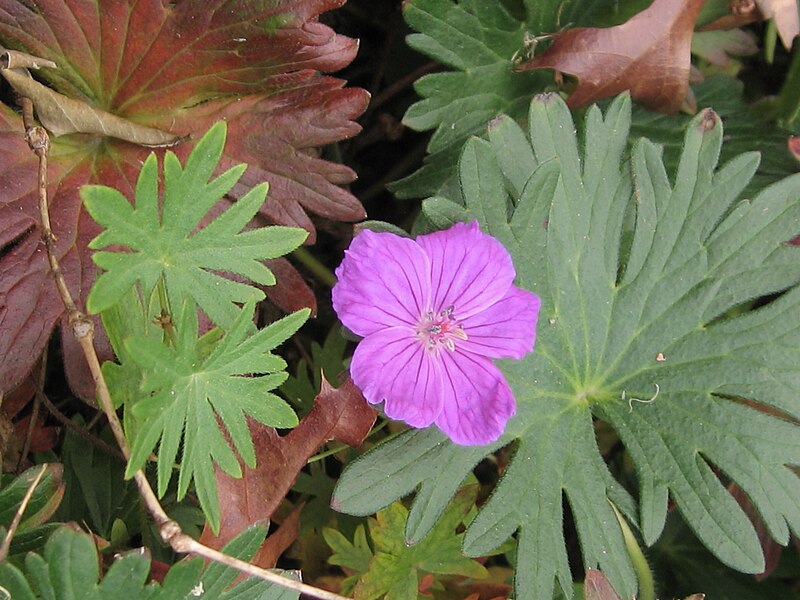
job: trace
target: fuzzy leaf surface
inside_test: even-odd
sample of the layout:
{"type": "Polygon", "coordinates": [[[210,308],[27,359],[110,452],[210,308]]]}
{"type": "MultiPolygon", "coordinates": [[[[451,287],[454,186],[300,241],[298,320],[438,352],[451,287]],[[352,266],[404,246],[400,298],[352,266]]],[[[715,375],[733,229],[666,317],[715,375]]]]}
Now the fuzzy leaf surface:
{"type": "Polygon", "coordinates": [[[669,497],[702,542],[726,564],[744,572],[760,572],[764,562],[754,527],[718,477],[723,473],[743,489],[760,513],[771,535],[781,542],[800,529],[800,480],[788,467],[800,460],[799,427],[734,400],[743,397],[798,419],[800,368],[800,253],[786,242],[796,234],[800,217],[800,175],[769,186],[751,201],[738,199],[759,164],[756,153],[744,154],[718,166],[723,124],[715,113],[706,109],[688,125],[676,174],[671,179],[664,168],[661,149],[644,138],[635,144],[630,163],[623,161],[631,122],[629,97],[616,98],[604,115],[595,107],[588,110],[580,149],[569,110],[559,97],[546,93],[531,102],[529,140],[510,117],[494,121],[487,140],[471,139],[460,161],[460,180],[465,207],[442,198],[430,200],[443,227],[449,218],[480,219],[484,230],[501,240],[513,256],[520,286],[539,294],[543,303],[535,351],[521,361],[499,361],[518,400],[518,413],[499,442],[486,448],[456,448],[435,431],[414,431],[387,442],[351,465],[340,480],[333,502],[345,512],[365,515],[418,488],[406,528],[407,539],[420,540],[432,527],[461,480],[481,458],[503,444],[517,439],[517,450],[498,487],[465,533],[464,551],[475,557],[493,550],[518,529],[517,597],[550,598],[556,583],[569,598],[572,581],[564,543],[562,502],[568,501],[576,526],[586,568],[599,568],[624,598],[636,594],[636,582],[612,506],[637,523],[647,545],[656,542],[664,526],[669,497]],[[593,422],[597,417],[614,427],[635,463],[639,485],[638,508],[612,476],[598,450],[593,422]],[[745,303],[772,293],[779,297],[756,309],[745,303]]]}
{"type": "MultiPolygon", "coordinates": [[[[25,559],[24,571],[7,562],[0,565],[0,585],[16,600],[116,600],[120,598],[134,598],[138,600],[189,600],[200,595],[227,600],[245,600],[255,598],[262,600],[290,600],[298,598],[298,594],[259,580],[247,579],[230,588],[239,572],[214,562],[205,567],[201,558],[180,561],[171,567],[162,583],[149,583],[150,558],[147,552],[134,551],[118,556],[101,579],[98,565],[101,561],[92,538],[87,534],[65,526],[55,532],[46,543],[43,555],[29,553],[25,559]]],[[[265,529],[256,527],[245,532],[223,549],[229,555],[246,560],[250,558],[264,539],[265,529]]]]}
{"type": "Polygon", "coordinates": [[[198,339],[197,313],[193,304],[184,303],[176,324],[176,348],[170,348],[159,339],[134,337],[126,341],[126,349],[143,374],[141,397],[132,408],[138,427],[127,469],[127,477],[143,466],[158,443],[158,493],[163,496],[171,477],[182,440],[182,448],[178,484],[178,497],[182,499],[193,479],[201,507],[215,531],[219,528],[220,512],[214,475],[214,464],[233,476],[241,477],[242,471],[231,444],[246,465],[255,466],[256,456],[246,417],[271,426],[286,428],[297,425],[296,414],[282,399],[269,392],[284,381],[286,363],[270,351],[296,332],[308,316],[309,310],[297,311],[250,336],[255,305],[251,301],[243,308],[230,330],[210,350],[203,338],[215,335],[213,331],[198,339]],[[230,438],[230,445],[220,429],[220,423],[230,438]]]}
{"type": "MultiPolygon", "coordinates": [[[[40,69],[35,76],[57,92],[128,121],[190,139],[173,150],[184,161],[195,141],[217,121],[228,122],[228,142],[222,157],[220,170],[245,162],[250,167],[228,194],[234,201],[265,180],[271,184],[270,198],[257,209],[266,223],[303,227],[314,240],[314,228],[306,210],[335,220],[359,220],[365,215],[356,197],[340,186],[356,178],[351,168],[320,159],[316,148],[356,135],[360,128],[355,119],[365,110],[369,95],[362,89],[344,89],[344,81],[319,74],[343,69],[356,55],[357,43],[317,21],[320,14],[344,4],[344,0],[213,0],[208,2],[145,0],[119,0],[97,1],[43,0],[33,4],[20,0],[0,0],[0,45],[56,62],[58,69],[40,69]]],[[[37,203],[37,160],[24,141],[22,120],[12,106],[0,105],[0,307],[0,390],[7,393],[21,382],[45,347],[63,312],[41,244],[37,203]]],[[[78,191],[85,183],[116,187],[126,199],[134,197],[134,186],[149,149],[112,138],[78,133],[53,138],[48,171],[50,210],[61,268],[72,294],[83,303],[96,275],[87,245],[101,230],[84,209],[78,191]]],[[[82,396],[93,395],[93,383],[81,360],[68,364],[69,383],[82,396]]]]}
{"type": "Polygon", "coordinates": [[[161,279],[165,285],[170,305],[177,308],[188,298],[194,300],[213,322],[225,329],[229,328],[239,312],[237,305],[251,298],[261,299],[265,296],[258,288],[223,277],[212,271],[226,271],[263,285],[274,285],[275,277],[262,261],[284,255],[300,245],[307,235],[302,229],[274,226],[242,231],[263,202],[268,186],[263,184],[254,188],[223,213],[195,232],[206,214],[236,183],[245,168],[244,164],[233,168],[209,181],[223,152],[227,126],[222,121],[212,127],[198,143],[182,167],[176,156],[169,151],[164,158],[164,204],[159,203],[156,156],[152,153],[144,163],[136,185],[136,197],[132,206],[116,189],[99,186],[85,186],[81,192],[86,209],[105,230],[90,243],[90,248],[99,249],[114,245],[129,248],[132,252],[99,251],[93,255],[94,262],[103,269],[88,296],[86,309],[97,314],[118,303],[138,282],[147,296],[161,279]]]}

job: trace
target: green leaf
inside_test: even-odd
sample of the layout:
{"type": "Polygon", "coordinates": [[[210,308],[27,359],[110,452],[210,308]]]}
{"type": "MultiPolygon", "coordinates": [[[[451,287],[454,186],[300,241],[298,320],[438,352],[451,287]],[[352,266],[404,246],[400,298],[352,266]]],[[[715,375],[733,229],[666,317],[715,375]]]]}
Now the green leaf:
{"type": "MultiPolygon", "coordinates": [[[[86,524],[98,535],[106,539],[112,539],[112,527],[116,519],[122,519],[129,527],[136,527],[140,519],[140,498],[135,485],[130,481],[123,481],[125,465],[121,457],[113,456],[106,451],[89,444],[71,429],[66,428],[61,451],[64,469],[65,495],[55,517],[63,522],[73,521],[86,524]]],[[[112,435],[103,435],[102,439],[113,446],[115,442],[112,435]]],[[[74,422],[81,427],[86,426],[78,416],[74,422]]]]}
{"type": "Polygon", "coordinates": [[[331,557],[330,563],[342,565],[363,573],[355,589],[355,597],[360,600],[372,600],[383,596],[397,600],[416,599],[420,572],[442,575],[458,575],[474,578],[485,578],[489,574],[481,564],[462,555],[461,548],[463,533],[455,533],[458,527],[469,520],[468,516],[474,507],[478,489],[477,484],[471,484],[459,490],[428,536],[417,545],[409,545],[404,533],[408,511],[400,502],[394,503],[369,520],[369,532],[375,548],[374,556],[366,557],[369,551],[362,529],[358,529],[352,547],[341,535],[329,530],[325,534],[326,540],[337,553],[331,557]],[[367,557],[369,561],[365,572],[362,564],[367,557]]]}
{"type": "Polygon", "coordinates": [[[151,337],[135,337],[125,341],[127,352],[144,373],[142,391],[144,395],[131,409],[138,422],[138,434],[134,440],[126,475],[130,476],[142,466],[158,443],[158,494],[163,495],[171,478],[175,461],[182,441],[183,451],[178,480],[178,499],[182,498],[193,479],[201,506],[215,531],[219,524],[219,511],[214,474],[214,462],[228,474],[241,477],[241,469],[234,450],[248,466],[255,467],[255,453],[246,420],[247,416],[269,426],[285,428],[297,425],[297,415],[281,398],[269,392],[283,382],[286,376],[284,360],[270,352],[298,329],[310,314],[307,309],[295,312],[250,336],[255,304],[251,301],[243,308],[225,336],[209,350],[204,340],[209,334],[198,339],[197,313],[193,304],[184,303],[176,324],[177,341],[174,349],[151,337]],[[219,428],[221,424],[230,439],[230,445],[219,428]]]}
{"type": "MultiPolygon", "coordinates": [[[[46,545],[43,556],[31,553],[25,558],[25,572],[7,562],[0,564],[0,584],[14,600],[116,600],[123,598],[142,600],[188,600],[201,595],[227,600],[290,600],[298,598],[298,594],[253,578],[246,579],[232,588],[228,587],[240,572],[213,562],[204,568],[202,559],[197,558],[181,561],[172,566],[161,584],[148,582],[150,558],[146,552],[134,551],[118,556],[101,580],[98,565],[100,561],[96,547],[91,537],[68,526],[64,526],[51,536],[46,545]]],[[[263,541],[266,532],[263,527],[255,527],[245,531],[221,549],[225,554],[249,561],[263,541]]]]}
{"type": "Polygon", "coordinates": [[[373,553],[367,541],[365,526],[360,523],[355,530],[354,538],[352,543],[338,530],[331,528],[322,528],[322,534],[325,541],[334,552],[328,559],[329,564],[341,566],[355,573],[347,578],[342,582],[342,594],[348,594],[352,593],[359,578],[370,569],[370,561],[373,557],[373,553]]]}
{"type": "MultiPolygon", "coordinates": [[[[620,24],[649,5],[649,0],[622,2],[599,2],[595,0],[526,0],[524,14],[512,17],[500,0],[412,0],[404,4],[404,18],[416,32],[407,38],[410,46],[454,70],[425,75],[416,82],[415,89],[422,99],[411,106],[404,117],[404,124],[418,131],[434,130],[422,168],[389,187],[401,198],[445,195],[446,186],[458,176],[457,160],[469,135],[482,135],[488,124],[498,115],[503,113],[523,123],[531,96],[554,87],[552,76],[544,72],[515,71],[514,66],[535,50],[537,41],[563,29],[583,26],[604,27],[620,24]]],[[[699,107],[712,106],[730,125],[731,143],[725,152],[730,156],[746,151],[757,150],[763,153],[764,160],[750,190],[756,190],[798,170],[785,146],[787,134],[776,127],[774,116],[759,113],[758,109],[746,105],[742,99],[741,83],[732,77],[714,76],[693,88],[699,107]]],[[[668,161],[677,155],[682,133],[691,118],[684,115],[672,117],[637,109],[634,114],[633,132],[667,144],[668,161]]],[[[713,15],[707,11],[697,21],[707,22],[713,15]]],[[[721,8],[727,14],[728,9],[725,3],[721,8]]]]}
{"type": "Polygon", "coordinates": [[[346,469],[335,491],[333,505],[352,514],[369,514],[419,487],[406,526],[406,537],[418,541],[431,530],[462,479],[481,458],[506,443],[517,441],[515,455],[498,486],[466,532],[463,549],[470,556],[485,555],[518,530],[517,598],[551,598],[556,584],[571,598],[572,579],[563,537],[563,500],[569,502],[586,567],[601,569],[624,598],[636,594],[636,580],[610,500],[639,527],[646,544],[654,544],[663,529],[670,497],[702,542],[725,564],[745,572],[760,572],[764,563],[755,529],[724,485],[735,481],[755,504],[770,534],[781,543],[800,528],[800,480],[788,467],[800,461],[800,437],[797,425],[758,409],[758,405],[800,418],[800,249],[786,245],[800,223],[800,176],[793,176],[763,190],[753,200],[738,200],[758,167],[758,154],[744,154],[718,166],[723,135],[720,117],[704,110],[688,125],[675,175],[668,175],[660,147],[641,139],[626,161],[631,106],[626,95],[613,100],[604,116],[596,106],[587,110],[580,151],[571,114],[562,100],[550,93],[536,97],[529,108],[530,152],[521,148],[521,131],[512,118],[497,119],[487,141],[474,139],[467,143],[459,168],[464,212],[479,216],[483,229],[506,243],[515,262],[519,285],[540,295],[542,303],[535,351],[521,361],[498,361],[517,397],[518,411],[499,442],[479,449],[454,446],[436,431],[411,431],[369,452],[346,469]],[[617,431],[635,464],[639,488],[638,508],[614,478],[596,446],[594,420],[606,420],[617,431]],[[508,151],[511,143],[525,168],[515,168],[508,151]]]}
{"type": "Polygon", "coordinates": [[[62,465],[58,464],[35,465],[18,476],[4,475],[2,489],[0,493],[0,526],[8,527],[12,521],[25,495],[43,467],[45,470],[31,496],[17,530],[20,531],[41,525],[51,517],[58,507],[62,499],[65,490],[62,465]]]}
{"type": "Polygon", "coordinates": [[[256,186],[220,215],[198,230],[204,217],[236,183],[244,172],[246,165],[233,167],[216,178],[209,180],[217,166],[225,143],[226,125],[221,122],[213,126],[194,147],[183,168],[174,153],[168,152],[164,159],[164,198],[159,207],[157,162],[154,153],[145,161],[137,181],[134,206],[116,190],[103,186],[83,186],[81,196],[88,213],[106,229],[91,242],[90,247],[97,250],[115,244],[129,248],[130,252],[99,251],[93,255],[94,262],[104,270],[94,283],[87,300],[87,309],[94,314],[104,311],[118,302],[139,282],[147,298],[161,278],[165,282],[170,305],[177,310],[187,298],[192,298],[215,324],[228,329],[238,314],[236,303],[243,303],[253,297],[261,300],[265,295],[254,286],[224,277],[218,271],[234,274],[262,285],[273,285],[276,279],[262,261],[282,256],[300,245],[308,234],[301,229],[284,227],[264,227],[242,231],[262,205],[267,192],[267,183],[256,186]]]}

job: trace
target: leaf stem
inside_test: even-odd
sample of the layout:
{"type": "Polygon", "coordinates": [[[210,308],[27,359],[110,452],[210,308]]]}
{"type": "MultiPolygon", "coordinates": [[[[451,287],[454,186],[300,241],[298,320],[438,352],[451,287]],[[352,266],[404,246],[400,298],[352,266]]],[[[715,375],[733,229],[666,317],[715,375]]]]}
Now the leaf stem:
{"type": "Polygon", "coordinates": [[[162,274],[157,283],[157,292],[161,309],[160,314],[157,318],[158,325],[163,329],[166,343],[167,341],[172,348],[177,348],[177,340],[176,336],[166,288],[166,283],[162,274]]]}
{"type": "Polygon", "coordinates": [[[328,287],[333,287],[337,280],[334,274],[304,247],[299,247],[292,252],[293,256],[315,276],[319,280],[328,287]]]}
{"type": "Polygon", "coordinates": [[[613,509],[623,534],[624,541],[635,572],[637,576],[639,590],[638,600],[656,600],[654,580],[648,563],[635,537],[624,518],[613,503],[609,499],[609,503],[613,509]]]}
{"type": "MultiPolygon", "coordinates": [[[[340,444],[335,447],[312,456],[307,460],[307,464],[315,462],[327,457],[335,454],[350,447],[348,444],[340,444]]],[[[367,439],[387,426],[391,422],[387,419],[377,426],[372,429],[365,439],[367,439]]]]}

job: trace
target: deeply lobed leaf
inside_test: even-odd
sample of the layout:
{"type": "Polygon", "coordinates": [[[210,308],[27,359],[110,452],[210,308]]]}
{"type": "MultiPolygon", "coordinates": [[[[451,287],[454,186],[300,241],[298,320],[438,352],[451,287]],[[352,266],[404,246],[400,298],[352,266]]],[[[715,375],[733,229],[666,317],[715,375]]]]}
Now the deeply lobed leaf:
{"type": "Polygon", "coordinates": [[[800,481],[789,467],[800,459],[797,425],[739,402],[741,397],[797,418],[800,374],[800,254],[785,242],[796,235],[800,214],[800,175],[768,187],[752,200],[738,201],[758,165],[758,155],[748,153],[718,167],[723,124],[714,112],[706,109],[689,124],[676,173],[665,170],[661,149],[645,139],[635,145],[630,161],[624,161],[630,124],[630,100],[622,95],[602,114],[595,106],[587,112],[580,148],[567,106],[555,95],[536,96],[529,111],[530,143],[511,118],[501,117],[492,123],[487,140],[469,140],[459,163],[462,204],[440,197],[425,202],[424,209],[437,226],[478,217],[484,229],[504,242],[514,257],[520,285],[541,295],[543,303],[536,350],[524,360],[501,365],[518,399],[518,414],[499,443],[485,448],[455,448],[434,431],[412,431],[374,450],[347,468],[335,492],[334,505],[353,514],[368,514],[420,486],[405,529],[408,539],[419,540],[433,527],[460,481],[485,454],[516,439],[516,454],[492,496],[466,531],[463,550],[472,557],[486,554],[518,530],[517,597],[551,597],[556,580],[564,593],[571,595],[571,575],[564,546],[563,501],[568,501],[579,536],[585,566],[603,570],[624,598],[635,595],[636,581],[610,501],[639,526],[646,543],[655,543],[664,525],[670,496],[702,542],[724,562],[742,571],[759,572],[764,562],[752,524],[721,482],[735,481],[746,492],[778,542],[800,530],[800,481]],[[614,479],[597,448],[593,422],[599,417],[614,426],[635,463],[639,482],[638,507],[614,479]],[[778,297],[762,306],[747,303],[770,294],[778,297]]]}
{"type": "Polygon", "coordinates": [[[136,198],[133,206],[115,189],[98,186],[85,186],[81,192],[86,208],[95,220],[106,228],[90,244],[91,249],[99,249],[114,245],[126,247],[134,252],[98,252],[93,255],[94,262],[103,269],[87,299],[87,310],[97,313],[112,307],[137,283],[141,284],[144,294],[149,297],[158,282],[163,280],[170,306],[177,308],[188,298],[192,298],[214,322],[224,328],[229,328],[238,312],[237,304],[254,297],[261,300],[265,294],[255,287],[220,276],[213,271],[225,271],[263,285],[273,285],[276,279],[262,261],[284,255],[300,245],[307,235],[303,230],[281,227],[265,227],[247,231],[241,231],[254,216],[266,195],[266,183],[254,188],[229,209],[195,232],[208,212],[236,183],[245,169],[244,165],[232,168],[216,178],[209,181],[221,157],[225,143],[226,125],[221,121],[206,133],[189,156],[184,168],[172,152],[166,155],[164,163],[164,206],[159,206],[156,157],[151,154],[143,166],[136,187],[136,198]]]}
{"type": "MultiPolygon", "coordinates": [[[[270,200],[257,208],[263,221],[305,228],[313,242],[314,228],[306,209],[332,219],[356,220],[364,217],[363,208],[350,192],[338,186],[356,178],[351,168],[320,159],[316,148],[354,135],[361,129],[354,120],[365,110],[369,95],[362,89],[343,89],[344,81],[319,75],[346,67],[357,51],[357,43],[316,21],[320,13],[340,6],[344,0],[248,0],[166,3],[159,0],[109,0],[99,10],[96,1],[46,0],[32,4],[18,0],[0,0],[0,45],[54,61],[59,69],[42,69],[36,74],[56,91],[128,120],[132,125],[144,125],[196,139],[217,121],[227,121],[230,141],[222,158],[222,169],[244,162],[251,166],[228,195],[237,200],[263,181],[271,182],[270,200]]],[[[29,372],[63,314],[46,257],[40,250],[36,159],[20,134],[25,131],[20,116],[10,107],[0,105],[0,244],[3,250],[0,260],[0,304],[9,308],[0,313],[0,389],[7,392],[17,386],[29,372]]],[[[93,135],[75,134],[54,138],[48,166],[49,202],[60,266],[72,294],[83,303],[96,275],[87,246],[101,230],[83,208],[77,190],[86,183],[113,186],[129,199],[148,150],[130,143],[93,135]]],[[[76,346],[67,333],[64,341],[68,380],[76,393],[88,397],[94,393],[92,380],[81,360],[71,360],[76,346]]],[[[292,288],[305,286],[294,271],[278,298],[299,298],[292,288]]],[[[174,150],[184,160],[194,144],[187,140],[174,150]]]]}

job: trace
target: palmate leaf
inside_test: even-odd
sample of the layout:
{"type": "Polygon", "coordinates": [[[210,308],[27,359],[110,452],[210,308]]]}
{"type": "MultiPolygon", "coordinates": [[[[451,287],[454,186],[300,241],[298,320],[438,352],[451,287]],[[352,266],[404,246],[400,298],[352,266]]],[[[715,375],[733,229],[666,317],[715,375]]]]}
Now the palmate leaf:
{"type": "Polygon", "coordinates": [[[764,563],[755,530],[720,479],[736,481],[756,506],[773,537],[783,544],[800,529],[800,480],[787,466],[800,462],[800,431],[793,422],[772,416],[740,401],[744,397],[796,418],[800,418],[800,252],[784,243],[796,234],[800,217],[800,175],[770,186],[752,200],[736,201],[758,166],[758,154],[744,154],[718,167],[723,125],[715,113],[705,109],[688,126],[677,172],[667,174],[659,147],[644,139],[635,144],[630,163],[622,162],[630,126],[630,100],[623,95],[612,103],[604,117],[596,106],[588,110],[580,152],[569,111],[557,95],[536,96],[530,107],[530,141],[509,117],[498,118],[489,129],[489,141],[472,139],[460,160],[460,180],[466,207],[442,198],[428,200],[424,208],[438,225],[475,217],[508,247],[515,261],[520,285],[541,295],[543,304],[535,352],[522,361],[501,363],[518,400],[518,413],[499,442],[487,447],[457,448],[434,430],[410,431],[367,454],[344,473],[334,496],[335,506],[353,514],[368,514],[419,486],[406,529],[407,539],[417,541],[429,531],[463,478],[486,453],[517,439],[516,454],[495,491],[466,532],[463,550],[474,557],[489,552],[519,529],[516,586],[518,598],[551,598],[555,581],[569,597],[571,578],[562,529],[564,497],[569,504],[578,531],[585,566],[602,569],[623,597],[632,597],[637,584],[610,501],[639,525],[646,544],[655,543],[664,526],[669,496],[702,542],[726,564],[745,572],[758,572],[764,563]],[[611,475],[595,443],[593,417],[605,420],[616,429],[635,463],[639,482],[638,508],[611,475]],[[743,303],[768,295],[778,295],[760,308],[742,310],[743,303]]]}
{"type": "Polygon", "coordinates": [[[156,157],[152,153],[144,163],[136,185],[136,197],[133,205],[117,190],[103,186],[86,186],[80,191],[86,208],[95,220],[106,229],[90,243],[90,248],[99,249],[114,245],[130,248],[133,252],[95,252],[93,261],[103,269],[87,298],[87,310],[98,314],[115,304],[139,282],[148,297],[162,277],[171,306],[178,308],[188,296],[192,298],[214,322],[224,328],[229,328],[239,311],[235,303],[265,296],[259,289],[218,275],[211,270],[231,272],[263,285],[274,285],[275,277],[261,261],[284,255],[299,246],[307,236],[303,229],[274,226],[242,231],[263,202],[268,187],[265,183],[255,187],[230,208],[198,231],[194,232],[208,212],[238,181],[246,167],[239,164],[209,182],[223,152],[227,128],[223,121],[211,128],[198,143],[182,167],[176,156],[169,151],[164,157],[164,200],[160,207],[156,157]]]}
{"type": "MultiPolygon", "coordinates": [[[[15,600],[117,600],[121,598],[140,600],[190,600],[197,597],[217,598],[221,600],[290,600],[298,598],[298,593],[252,578],[247,579],[229,588],[240,572],[213,562],[205,567],[201,558],[180,561],[171,567],[162,583],[149,583],[150,557],[146,552],[135,551],[119,556],[101,579],[98,566],[102,562],[98,557],[96,545],[89,535],[64,526],[53,534],[46,543],[43,555],[30,553],[26,557],[24,571],[6,562],[0,565],[0,585],[15,600]]],[[[252,527],[226,545],[223,551],[232,556],[247,560],[253,556],[263,541],[266,532],[263,527],[252,527]]]]}
{"type": "Polygon", "coordinates": [[[175,349],[170,348],[157,339],[143,337],[126,340],[126,350],[144,374],[142,390],[147,396],[137,401],[132,408],[138,427],[126,473],[128,477],[143,466],[158,443],[158,494],[162,495],[166,492],[182,439],[183,451],[178,478],[178,499],[182,499],[193,479],[200,504],[215,532],[219,530],[220,514],[214,471],[214,463],[227,473],[241,478],[242,471],[231,444],[247,466],[255,467],[256,455],[246,416],[273,427],[285,428],[295,426],[298,422],[296,414],[281,398],[269,392],[286,380],[285,361],[269,352],[294,333],[308,317],[309,310],[297,311],[250,336],[255,303],[249,302],[240,312],[231,329],[210,349],[204,338],[215,335],[213,331],[199,339],[197,313],[194,304],[184,303],[176,322],[177,337],[175,349]],[[230,445],[220,430],[221,423],[230,439],[230,445]]]}
{"type": "MultiPolygon", "coordinates": [[[[353,120],[365,110],[369,98],[365,90],[344,88],[345,81],[319,74],[343,69],[357,53],[357,42],[318,22],[319,14],[342,5],[345,0],[211,0],[206,2],[147,0],[105,0],[101,2],[66,0],[0,0],[0,45],[55,61],[57,69],[40,69],[35,75],[56,91],[138,124],[189,137],[173,150],[184,161],[196,140],[217,121],[226,120],[229,129],[221,169],[245,162],[250,167],[227,195],[236,200],[262,181],[270,181],[270,198],[258,208],[262,221],[305,228],[313,242],[314,228],[306,210],[337,220],[360,220],[365,214],[357,199],[341,186],[356,178],[351,168],[320,159],[316,148],[356,135],[361,127],[353,120]]],[[[41,242],[37,204],[37,161],[20,134],[24,131],[21,117],[12,107],[0,105],[0,294],[0,366],[0,390],[8,392],[24,379],[48,342],[52,330],[64,313],[41,242]]],[[[126,198],[133,198],[133,186],[150,150],[111,138],[82,134],[53,137],[48,169],[50,211],[61,268],[72,294],[83,303],[96,275],[87,245],[101,230],[82,206],[78,191],[83,184],[101,184],[119,189],[126,198]]],[[[74,391],[85,396],[94,395],[93,383],[82,360],[67,361],[67,376],[74,391]]],[[[283,278],[277,285],[287,289],[280,297],[300,298],[293,288],[303,281],[299,278],[283,278]]],[[[77,355],[66,333],[64,356],[77,355]]]]}

